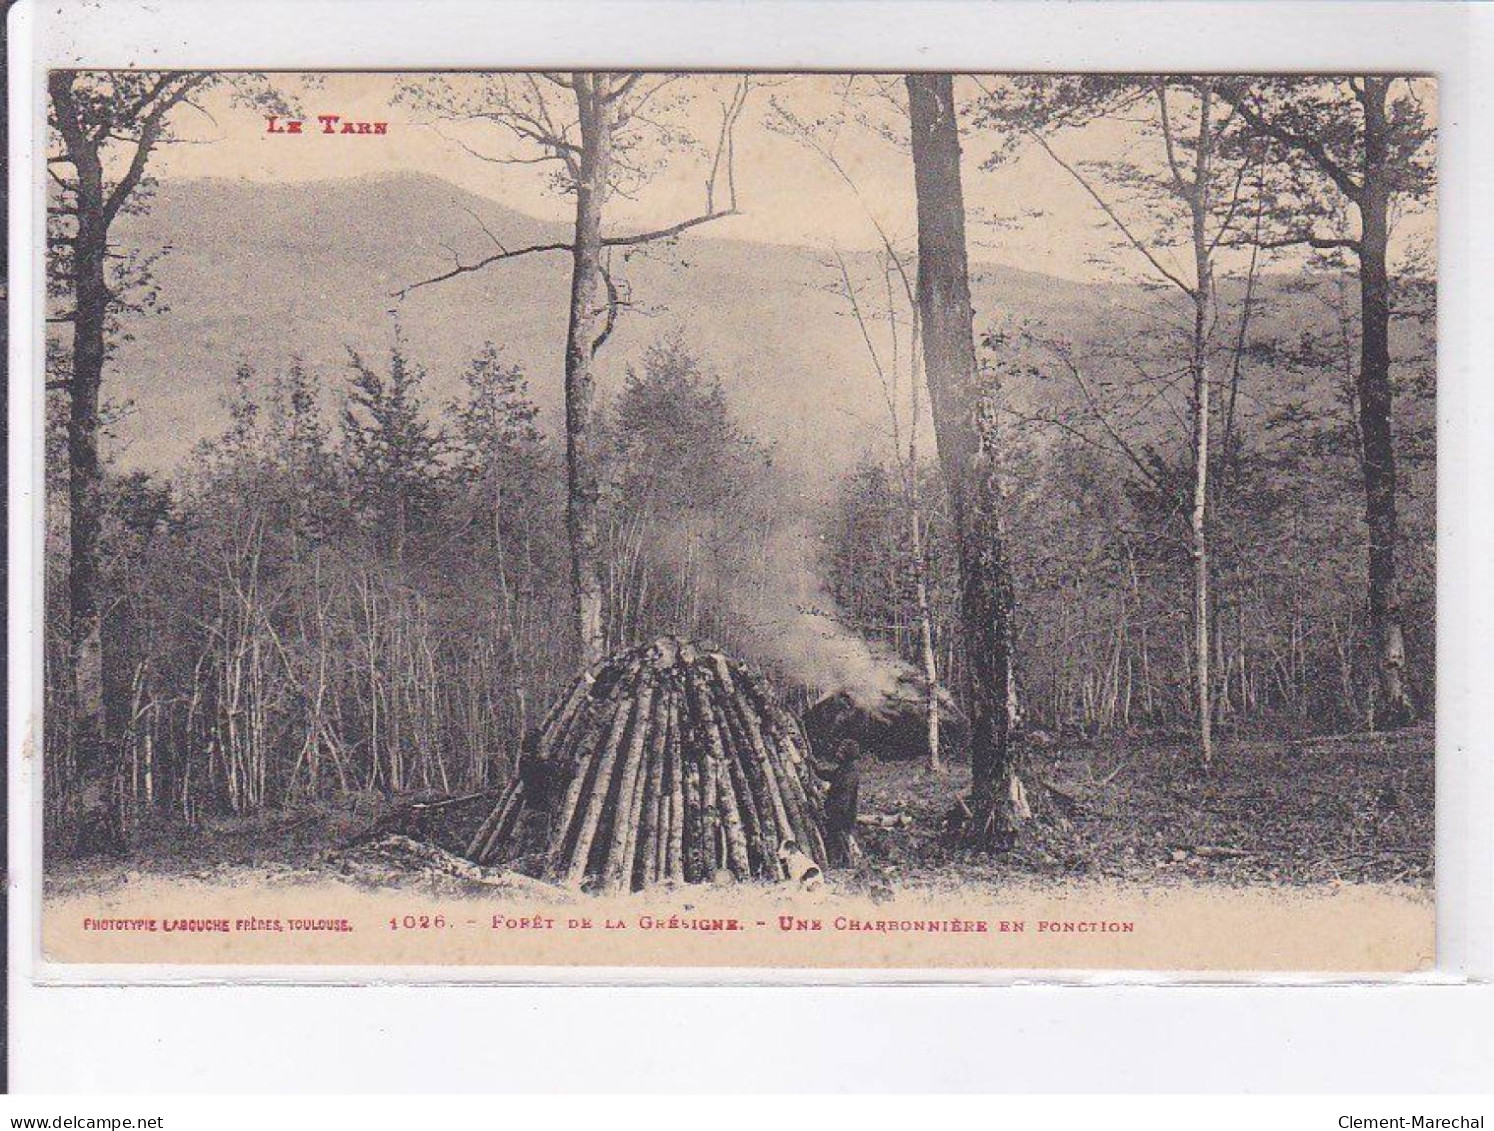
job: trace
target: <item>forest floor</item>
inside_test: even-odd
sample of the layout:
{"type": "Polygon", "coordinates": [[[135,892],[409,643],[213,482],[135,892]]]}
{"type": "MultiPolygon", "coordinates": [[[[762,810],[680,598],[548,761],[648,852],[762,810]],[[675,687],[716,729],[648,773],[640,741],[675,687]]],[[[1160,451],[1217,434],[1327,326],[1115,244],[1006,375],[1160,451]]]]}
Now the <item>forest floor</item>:
{"type": "MultiPolygon", "coordinates": [[[[1424,726],[1389,735],[1359,735],[1301,740],[1225,738],[1218,742],[1212,772],[1195,769],[1191,744],[1138,737],[1060,744],[1031,753],[1028,789],[1037,812],[1010,853],[985,857],[946,846],[941,834],[945,816],[970,784],[966,766],[931,775],[920,763],[863,762],[861,813],[908,817],[903,828],[860,828],[863,859],[852,869],[831,874],[837,889],[880,897],[897,891],[1093,880],[1131,884],[1294,885],[1387,882],[1430,888],[1433,874],[1433,732],[1424,726]]],[[[113,888],[145,877],[181,876],[205,881],[310,882],[339,878],[378,887],[431,882],[453,893],[472,889],[457,876],[434,877],[383,852],[363,850],[385,834],[402,832],[456,851],[493,801],[484,795],[431,810],[430,819],[412,829],[409,810],[372,794],[294,812],[270,812],[238,820],[216,819],[195,830],[166,826],[139,830],[129,859],[49,860],[46,885],[52,894],[113,888]]]]}
{"type": "Polygon", "coordinates": [[[1025,827],[1013,852],[978,858],[940,843],[940,822],[970,781],[967,766],[934,776],[917,764],[876,764],[862,774],[861,812],[908,815],[912,825],[895,829],[862,828],[859,838],[866,852],[857,879],[871,887],[944,887],[1025,877],[1107,879],[1131,883],[1298,884],[1390,881],[1430,887],[1433,875],[1434,743],[1430,725],[1388,735],[1361,735],[1293,741],[1247,738],[1218,741],[1212,770],[1205,775],[1194,766],[1194,745],[1121,738],[1032,752],[1027,789],[1038,817],[1025,827]]]}

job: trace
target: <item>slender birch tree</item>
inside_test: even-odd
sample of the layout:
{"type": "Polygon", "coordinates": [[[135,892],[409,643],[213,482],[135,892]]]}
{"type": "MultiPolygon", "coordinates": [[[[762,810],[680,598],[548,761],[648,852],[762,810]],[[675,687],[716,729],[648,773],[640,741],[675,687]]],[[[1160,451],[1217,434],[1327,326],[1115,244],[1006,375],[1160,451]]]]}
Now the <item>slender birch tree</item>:
{"type": "Polygon", "coordinates": [[[1187,301],[1186,370],[1189,382],[1188,437],[1189,487],[1178,509],[1187,516],[1187,544],[1191,567],[1191,683],[1200,765],[1207,768],[1213,760],[1213,682],[1210,669],[1212,639],[1210,586],[1212,338],[1216,320],[1216,256],[1221,245],[1238,236],[1250,210],[1242,209],[1249,171],[1260,164],[1251,154],[1236,151],[1233,161],[1225,161],[1220,139],[1234,115],[1218,95],[1214,77],[1109,77],[1054,78],[1040,76],[1019,80],[1006,90],[987,90],[982,109],[985,119],[1035,144],[1074,180],[1101,211],[1125,247],[1140,257],[1150,278],[1175,291],[1187,301]],[[1123,115],[1139,121],[1160,150],[1152,164],[1143,166],[1129,160],[1082,165],[1063,156],[1058,136],[1069,128],[1123,115]]]}

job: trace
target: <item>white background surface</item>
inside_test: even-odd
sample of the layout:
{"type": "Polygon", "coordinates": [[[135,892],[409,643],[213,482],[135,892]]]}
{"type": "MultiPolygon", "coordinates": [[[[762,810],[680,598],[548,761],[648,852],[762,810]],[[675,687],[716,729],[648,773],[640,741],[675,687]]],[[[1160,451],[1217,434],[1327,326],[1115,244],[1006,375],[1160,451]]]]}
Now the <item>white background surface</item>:
{"type": "Polygon", "coordinates": [[[1489,127],[1492,9],[1433,3],[765,2],[489,2],[210,0],[140,3],[23,0],[12,13],[11,706],[12,1086],[19,1091],[669,1089],[1335,1090],[1487,1089],[1494,1085],[1494,986],[1464,985],[1191,987],[1122,985],[981,987],[685,988],[346,986],[36,987],[34,981],[37,820],[29,739],[39,703],[39,399],[35,317],[41,264],[31,216],[39,213],[41,176],[24,122],[41,122],[40,77],[44,65],[413,69],[444,66],[669,66],[995,70],[1425,70],[1441,77],[1441,215],[1438,871],[1439,955],[1445,981],[1493,972],[1490,702],[1494,689],[1488,568],[1491,466],[1490,195],[1494,140],[1489,127]]]}

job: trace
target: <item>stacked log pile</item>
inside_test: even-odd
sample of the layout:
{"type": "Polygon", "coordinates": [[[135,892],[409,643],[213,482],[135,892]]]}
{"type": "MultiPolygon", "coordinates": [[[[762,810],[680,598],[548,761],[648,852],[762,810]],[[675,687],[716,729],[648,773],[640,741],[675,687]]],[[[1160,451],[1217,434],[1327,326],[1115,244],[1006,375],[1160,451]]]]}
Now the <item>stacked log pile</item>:
{"type": "Polygon", "coordinates": [[[518,773],[468,847],[468,857],[487,866],[515,855],[526,813],[546,814],[543,875],[552,882],[609,893],[639,890],[657,883],[787,879],[793,852],[807,855],[823,868],[826,859],[820,794],[801,727],[778,703],[763,677],[717,651],[671,637],[616,655],[585,674],[557,702],[522,755],[518,773]]]}

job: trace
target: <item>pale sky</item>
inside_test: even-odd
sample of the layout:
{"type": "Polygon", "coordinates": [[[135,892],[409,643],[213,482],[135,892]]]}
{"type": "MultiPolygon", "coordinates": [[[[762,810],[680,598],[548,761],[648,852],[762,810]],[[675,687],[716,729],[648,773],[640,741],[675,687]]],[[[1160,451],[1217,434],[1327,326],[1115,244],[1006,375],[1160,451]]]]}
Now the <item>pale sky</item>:
{"type": "MultiPolygon", "coordinates": [[[[508,157],[531,152],[486,123],[466,127],[429,120],[429,116],[391,100],[408,75],[328,74],[310,84],[295,76],[276,77],[310,118],[323,113],[390,123],[386,136],[324,135],[313,119],[302,136],[269,134],[263,114],[232,104],[226,92],[214,92],[203,104],[213,120],[187,112],[181,129],[194,143],[163,149],[154,168],[161,177],[224,177],[286,183],[408,170],[429,173],[535,217],[568,220],[574,205],[551,189],[541,166],[486,163],[462,148],[508,157]]],[[[879,245],[865,208],[825,161],[795,140],[767,129],[774,98],[807,121],[835,114],[841,110],[845,78],[818,77],[770,78],[752,92],[736,132],[738,198],[743,214],[711,224],[709,236],[814,247],[873,248],[879,245]]],[[[1038,200],[1049,218],[998,232],[971,227],[974,257],[1075,278],[1094,277],[1085,257],[1106,245],[1093,226],[1103,218],[1073,182],[1038,152],[994,174],[976,173],[971,152],[966,187],[969,210],[1012,214],[1038,200]]],[[[834,150],[892,238],[911,242],[914,231],[911,168],[906,152],[854,122],[842,128],[834,150]]],[[[669,223],[701,210],[707,158],[703,152],[676,156],[633,200],[613,200],[608,213],[612,230],[669,223]]],[[[673,113],[709,149],[719,127],[719,97],[729,80],[694,75],[686,80],[696,97],[673,113]]],[[[881,111],[868,79],[859,79],[860,103],[881,111]]]]}
{"type": "MultiPolygon", "coordinates": [[[[327,73],[314,77],[283,75],[274,77],[308,119],[302,135],[270,134],[263,113],[234,103],[225,89],[212,92],[202,102],[203,115],[186,110],[179,129],[191,143],[165,147],[153,167],[161,177],[222,177],[272,182],[295,182],[401,171],[427,172],[537,218],[567,221],[574,206],[549,185],[544,166],[485,162],[468,150],[511,159],[535,152],[490,123],[444,123],[395,97],[402,86],[419,76],[375,73],[327,73]],[[315,118],[318,113],[389,124],[383,136],[323,134],[315,118]]],[[[890,103],[877,95],[873,76],[759,76],[736,131],[738,198],[743,214],[716,221],[702,235],[828,249],[878,248],[869,208],[892,237],[910,248],[914,233],[911,165],[905,150],[872,128],[880,121],[899,139],[907,130],[890,103]],[[833,151],[859,187],[860,200],[820,155],[770,127],[774,99],[805,121],[820,121],[822,138],[834,136],[833,151]]],[[[978,168],[990,145],[976,134],[966,138],[965,183],[973,258],[1081,280],[1104,277],[1092,259],[1115,245],[1116,235],[1098,208],[1066,172],[1035,148],[991,173],[978,168]],[[981,217],[1006,218],[1007,223],[982,224],[981,217]]],[[[682,126],[702,143],[696,151],[675,152],[633,199],[615,199],[608,205],[609,232],[664,225],[701,211],[709,157],[719,128],[721,102],[733,80],[727,76],[694,75],[680,81],[677,104],[660,103],[649,107],[663,125],[682,126]]],[[[1140,160],[1153,142],[1120,125],[1059,137],[1054,146],[1070,160],[1130,153],[1140,160]]],[[[1109,257],[1124,271],[1146,273],[1131,252],[1109,257]]],[[[454,74],[445,78],[460,89],[471,89],[482,77],[454,74]]],[[[959,94],[975,94],[971,80],[962,79],[959,94]]],[[[1429,219],[1414,226],[1423,238],[1432,229],[1429,219]]],[[[557,107],[565,107],[565,93],[556,89],[557,107]]]]}

